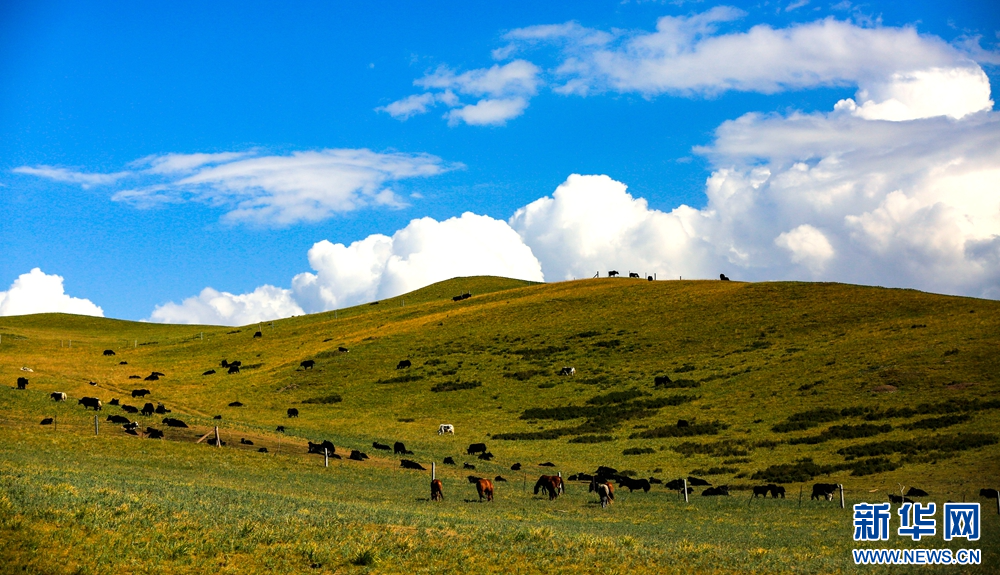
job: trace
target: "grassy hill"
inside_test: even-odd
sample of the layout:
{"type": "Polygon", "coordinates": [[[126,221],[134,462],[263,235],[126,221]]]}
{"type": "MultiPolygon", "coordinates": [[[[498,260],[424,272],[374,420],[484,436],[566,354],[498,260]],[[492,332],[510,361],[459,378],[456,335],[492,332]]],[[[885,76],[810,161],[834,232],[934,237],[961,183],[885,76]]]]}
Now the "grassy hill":
{"type": "MultiPolygon", "coordinates": [[[[814,481],[843,483],[851,501],[881,501],[900,484],[927,489],[935,501],[974,499],[980,487],[994,487],[1000,466],[997,335],[1000,331],[1000,302],[840,284],[604,279],[545,284],[479,276],[448,280],[391,300],[240,328],[160,325],[54,314],[0,318],[0,437],[3,441],[0,479],[9,491],[58,475],[49,492],[0,499],[20,516],[75,534],[86,521],[45,517],[63,497],[61,483],[107,500],[108,469],[135,471],[137,486],[115,484],[120,496],[156,493],[156,484],[167,484],[173,499],[210,498],[194,485],[202,465],[216,470],[220,489],[245,488],[245,509],[274,534],[258,544],[272,550],[290,543],[278,532],[282,514],[271,499],[312,497],[333,474],[361,499],[325,501],[323,517],[359,534],[391,524],[426,530],[486,529],[457,494],[469,495],[464,471],[439,464],[445,456],[476,465],[476,474],[530,482],[548,460],[566,475],[606,465],[644,477],[672,478],[695,475],[738,489],[779,481],[794,495],[814,481]],[[108,424],[93,438],[93,413],[75,404],[50,402],[48,393],[99,397],[106,405],[100,416],[122,412],[106,404],[113,398],[141,407],[127,392],[144,387],[192,429],[168,431],[168,442],[141,441],[108,424]],[[446,512],[392,492],[424,494],[427,477],[398,469],[398,460],[371,449],[372,442],[403,441],[421,463],[435,462],[455,497],[446,512]],[[341,455],[360,448],[373,458],[364,464],[337,462],[325,471],[304,454],[305,441],[332,440],[341,455]],[[216,424],[228,446],[221,451],[192,443],[216,424]],[[496,458],[488,463],[465,455],[465,446],[485,441],[496,458]],[[229,375],[219,366],[222,359],[242,361],[242,373],[229,375]],[[261,488],[265,472],[280,475],[282,486],[261,488]],[[39,419],[54,416],[61,431],[38,427],[39,419]],[[437,436],[440,423],[454,424],[456,436],[437,436]],[[17,376],[31,379],[27,391],[13,389],[17,376]],[[140,380],[154,370],[167,374],[157,382],[140,380]],[[516,461],[531,471],[520,475],[508,469],[516,461]],[[573,377],[556,375],[563,365],[577,369],[573,377]],[[345,504],[362,519],[344,521],[345,504]],[[456,303],[451,297],[467,292],[473,297],[456,303]],[[402,359],[412,360],[410,369],[395,369],[402,359]],[[311,358],[314,369],[298,367],[311,358]]],[[[619,561],[661,570],[680,569],[671,557],[688,556],[697,570],[783,569],[798,564],[817,573],[849,568],[850,514],[815,503],[776,502],[747,524],[745,494],[710,505],[731,520],[720,528],[702,500],[687,507],[659,485],[648,494],[633,494],[604,516],[584,492],[550,503],[500,483],[497,510],[485,543],[465,542],[467,554],[498,554],[512,546],[528,572],[553,564],[569,571],[587,569],[587,554],[607,543],[619,561]],[[840,541],[836,551],[812,552],[789,531],[773,541],[755,541],[755,525],[773,525],[795,509],[797,523],[814,524],[840,541]],[[680,531],[687,546],[708,545],[702,555],[663,535],[664,530],[680,531]],[[547,557],[547,547],[562,548],[566,556],[547,557]],[[572,517],[551,517],[558,504],[572,517]],[[552,541],[573,532],[563,548],[552,541]]],[[[411,548],[387,552],[362,546],[318,548],[327,565],[364,564],[366,548],[378,570],[411,569],[429,555],[457,561],[463,547],[436,550],[392,531],[389,548],[411,540],[411,548]]],[[[147,542],[150,555],[125,555],[143,572],[165,561],[173,572],[203,572],[219,551],[191,541],[188,553],[147,542]]],[[[29,551],[33,535],[12,535],[1,551],[57,573],[65,570],[29,551]]],[[[241,511],[214,509],[231,531],[248,528],[241,511]]],[[[207,508],[162,502],[174,515],[207,516],[207,508]]],[[[229,551],[245,560],[239,572],[262,568],[254,552],[229,551]]],[[[100,570],[100,564],[70,553],[73,568],[100,570]]],[[[138,421],[162,428],[160,417],[138,421]]],[[[282,570],[304,568],[290,558],[282,570]]]]}

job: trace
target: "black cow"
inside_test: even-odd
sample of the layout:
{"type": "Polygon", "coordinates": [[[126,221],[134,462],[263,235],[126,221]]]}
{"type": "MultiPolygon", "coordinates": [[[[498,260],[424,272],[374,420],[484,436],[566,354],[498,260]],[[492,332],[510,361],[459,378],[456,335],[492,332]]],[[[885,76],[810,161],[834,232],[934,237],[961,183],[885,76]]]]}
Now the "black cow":
{"type": "Polygon", "coordinates": [[[825,498],[830,502],[833,498],[834,494],[838,487],[837,484],[819,483],[813,485],[811,500],[825,498]]]}
{"type": "Polygon", "coordinates": [[[418,470],[426,470],[421,464],[411,460],[403,459],[401,461],[401,466],[402,468],[418,470]]]}
{"type": "Polygon", "coordinates": [[[309,360],[305,360],[300,363],[300,367],[304,369],[311,369],[315,366],[315,361],[311,359],[309,360]]]}
{"type": "Polygon", "coordinates": [[[891,503],[896,504],[909,503],[913,503],[913,501],[907,497],[896,495],[891,494],[887,494],[889,499],[891,503]]]}
{"type": "Polygon", "coordinates": [[[221,420],[222,418],[222,416],[220,415],[215,415],[214,417],[213,415],[213,420],[221,420]]]}
{"type": "Polygon", "coordinates": [[[366,454],[357,450],[352,450],[351,455],[350,453],[349,459],[357,461],[361,461],[365,460],[369,458],[366,454]]]}
{"type": "Polygon", "coordinates": [[[146,389],[138,389],[132,391],[130,395],[134,398],[139,397],[144,397],[152,392],[146,389]]]}
{"type": "Polygon", "coordinates": [[[299,412],[297,408],[289,408],[287,411],[287,417],[291,418],[295,417],[296,419],[299,415],[299,412]]]}
{"type": "Polygon", "coordinates": [[[470,445],[467,449],[467,455],[474,455],[478,453],[484,453],[488,450],[485,443],[475,443],[470,445]]]}
{"type": "Polygon", "coordinates": [[[474,465],[467,463],[463,463],[463,468],[466,469],[474,470],[476,469],[474,465]]]}
{"type": "Polygon", "coordinates": [[[559,376],[575,376],[575,367],[562,367],[558,373],[559,376]]]}
{"type": "Polygon", "coordinates": [[[728,486],[720,486],[718,487],[710,487],[704,490],[701,495],[704,496],[730,496],[728,486]]]}
{"type": "Polygon", "coordinates": [[[783,500],[785,497],[785,489],[784,487],[772,484],[768,484],[772,498],[777,498],[780,496],[783,500]]]}
{"type": "Polygon", "coordinates": [[[405,446],[402,442],[395,442],[393,446],[393,454],[406,454],[407,450],[405,446]]]}
{"type": "Polygon", "coordinates": [[[138,422],[128,422],[122,425],[125,431],[133,435],[137,435],[137,429],[139,425],[138,422]]]}
{"type": "Polygon", "coordinates": [[[16,381],[17,389],[22,390],[26,389],[26,385],[27,386],[29,382],[27,378],[22,377],[18,377],[16,381]]]}
{"type": "Polygon", "coordinates": [[[461,296],[453,296],[452,300],[455,302],[464,300],[462,299],[464,298],[460,295],[461,296]]]}
{"type": "MultiPolygon", "coordinates": [[[[128,379],[141,379],[141,376],[137,375],[132,375],[128,376],[128,379]]],[[[95,383],[91,382],[92,385],[95,385],[93,384],[95,383]]]]}
{"type": "Polygon", "coordinates": [[[683,479],[674,479],[664,484],[665,488],[675,491],[681,491],[684,487],[684,483],[683,479]]]}
{"type": "Polygon", "coordinates": [[[608,277],[617,277],[619,274],[619,272],[615,270],[611,270],[609,271],[608,272],[608,277]]]}
{"type": "Polygon", "coordinates": [[[109,405],[112,405],[117,406],[120,404],[119,399],[115,398],[115,399],[110,400],[109,405]]]}
{"type": "Polygon", "coordinates": [[[160,414],[164,414],[169,413],[172,411],[165,408],[164,404],[160,403],[158,403],[156,409],[155,408],[155,413],[160,414]]]}
{"type": "Polygon", "coordinates": [[[280,432],[284,433],[285,431],[285,427],[283,426],[278,426],[277,425],[276,432],[280,432]]]}
{"type": "Polygon", "coordinates": [[[375,449],[388,451],[393,449],[388,445],[380,443],[376,441],[377,442],[373,442],[372,447],[375,449]]]}
{"type": "Polygon", "coordinates": [[[665,374],[660,376],[654,376],[654,385],[657,386],[666,385],[672,382],[671,378],[665,374]]]}
{"type": "Polygon", "coordinates": [[[494,458],[493,454],[489,452],[479,454],[478,459],[486,461],[490,461],[494,458]]]}
{"type": "Polygon", "coordinates": [[[641,279],[639,274],[634,272],[630,272],[629,274],[629,278],[641,279]]]}
{"type": "Polygon", "coordinates": [[[262,332],[260,331],[256,331],[253,336],[253,338],[261,338],[262,336],[262,332]]]}
{"type": "Polygon", "coordinates": [[[1000,494],[997,489],[984,488],[979,491],[980,498],[981,497],[992,499],[997,499],[1000,494]]]}
{"type": "Polygon", "coordinates": [[[258,450],[258,452],[263,453],[268,453],[268,449],[265,447],[260,447],[258,450]]]}
{"type": "Polygon", "coordinates": [[[762,486],[755,486],[751,489],[753,489],[753,493],[752,498],[756,498],[759,496],[767,497],[771,490],[771,485],[764,485],[762,486]]]}
{"type": "Polygon", "coordinates": [[[627,488],[631,492],[637,489],[642,489],[643,491],[648,493],[651,487],[649,481],[645,479],[632,479],[624,476],[620,476],[616,478],[619,486],[627,488]]]}
{"type": "Polygon", "coordinates": [[[229,407],[242,407],[244,404],[239,401],[235,401],[228,404],[229,407]]]}
{"type": "Polygon", "coordinates": [[[412,364],[410,360],[406,359],[407,360],[402,360],[397,363],[396,369],[399,369],[410,368],[412,364]]]}
{"type": "Polygon", "coordinates": [[[112,356],[116,355],[115,351],[114,351],[110,349],[107,349],[103,351],[103,355],[106,356],[112,356]]]}
{"type": "Polygon", "coordinates": [[[155,375],[159,377],[165,377],[165,374],[161,372],[155,371],[154,370],[151,374],[151,375],[155,375]]]}
{"type": "Polygon", "coordinates": [[[210,370],[203,372],[203,374],[201,375],[206,376],[211,375],[216,373],[217,372],[213,369],[210,369],[210,370]]]}
{"type": "Polygon", "coordinates": [[[308,442],[309,448],[307,453],[323,454],[325,448],[327,451],[327,453],[332,454],[336,452],[335,447],[333,443],[329,440],[325,440],[320,443],[316,443],[308,442]]]}
{"type": "MultiPolygon", "coordinates": [[[[213,445],[213,446],[217,445],[217,442],[215,438],[209,438],[206,443],[209,445],[213,445]]],[[[220,440],[218,443],[219,446],[225,446],[227,442],[220,440]]]]}
{"type": "Polygon", "coordinates": [[[705,480],[691,476],[689,476],[687,480],[688,481],[688,485],[693,486],[709,486],[712,484],[705,480]]]}
{"type": "Polygon", "coordinates": [[[150,416],[156,411],[152,403],[146,402],[141,411],[142,416],[150,416]]]}
{"type": "Polygon", "coordinates": [[[443,459],[443,463],[446,464],[452,465],[456,465],[456,464],[452,457],[446,457],[443,459]]]}
{"type": "Polygon", "coordinates": [[[537,465],[544,467],[555,467],[555,464],[551,462],[544,462],[537,465]]]}
{"type": "Polygon", "coordinates": [[[161,439],[165,436],[162,431],[151,427],[147,427],[146,432],[148,438],[155,439],[161,439]]]}
{"type": "Polygon", "coordinates": [[[40,425],[49,425],[53,424],[54,420],[54,418],[43,418],[45,419],[41,420],[40,425]]]}
{"type": "Polygon", "coordinates": [[[930,495],[927,492],[919,488],[911,487],[905,494],[906,496],[911,497],[925,497],[930,495]]]}
{"type": "Polygon", "coordinates": [[[495,477],[494,481],[497,482],[507,482],[507,480],[501,476],[499,475],[495,477]]]}
{"type": "Polygon", "coordinates": [[[236,374],[240,373],[240,366],[236,365],[230,364],[229,368],[228,366],[227,374],[236,374]]]}
{"type": "Polygon", "coordinates": [[[128,365],[128,362],[126,361],[121,361],[120,360],[119,365],[128,365]]]}
{"type": "Polygon", "coordinates": [[[720,274],[720,280],[723,281],[730,281],[728,277],[724,274],[720,274]]]}
{"type": "Polygon", "coordinates": [[[338,347],[338,351],[342,353],[348,353],[349,351],[349,349],[341,346],[342,347],[338,347]]]}
{"type": "Polygon", "coordinates": [[[151,374],[143,379],[146,381],[158,381],[160,377],[161,376],[159,376],[155,374],[151,374]]]}
{"type": "Polygon", "coordinates": [[[516,471],[521,469],[521,464],[519,463],[514,463],[510,468],[511,470],[516,471]]]}
{"type": "Polygon", "coordinates": [[[85,397],[78,400],[78,405],[82,405],[86,408],[92,408],[96,411],[101,410],[102,406],[101,402],[98,398],[90,397],[85,397]]]}
{"type": "Polygon", "coordinates": [[[654,277],[652,276],[647,276],[647,280],[650,281],[654,281],[654,277]]]}
{"type": "Polygon", "coordinates": [[[222,359],[224,360],[221,360],[220,365],[221,367],[225,368],[229,367],[229,364],[227,360],[226,359],[222,359]]]}
{"type": "Polygon", "coordinates": [[[98,385],[97,384],[96,382],[92,381],[91,382],[90,380],[89,385],[94,386],[98,385]]]}
{"type": "Polygon", "coordinates": [[[241,438],[240,443],[244,445],[250,445],[250,446],[254,445],[253,441],[245,439],[246,438],[241,438]]]}
{"type": "Polygon", "coordinates": [[[170,427],[187,428],[189,426],[182,421],[178,419],[170,418],[163,418],[162,423],[170,427]]]}
{"type": "Polygon", "coordinates": [[[64,401],[67,399],[67,395],[63,392],[54,392],[50,394],[50,398],[55,401],[64,401]]]}
{"type": "Polygon", "coordinates": [[[140,409],[133,406],[125,404],[121,405],[122,410],[128,413],[139,413],[140,409]]]}

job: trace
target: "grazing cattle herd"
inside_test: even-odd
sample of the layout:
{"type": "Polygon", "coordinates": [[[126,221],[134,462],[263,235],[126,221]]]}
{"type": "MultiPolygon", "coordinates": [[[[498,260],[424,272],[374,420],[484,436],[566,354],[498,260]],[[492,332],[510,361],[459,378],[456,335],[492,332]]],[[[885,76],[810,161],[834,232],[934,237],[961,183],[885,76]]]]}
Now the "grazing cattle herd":
{"type": "MultiPolygon", "coordinates": [[[[702,491],[701,496],[730,496],[730,486],[713,486],[707,481],[693,476],[664,482],[656,478],[634,478],[609,467],[600,466],[593,474],[581,473],[569,476],[568,481],[588,481],[589,492],[598,494],[602,509],[614,503],[615,484],[632,492],[639,490],[648,493],[652,485],[661,484],[670,491],[692,494],[695,487],[707,487],[702,491]]],[[[565,484],[561,474],[553,475],[542,474],[534,485],[534,495],[547,495],[550,501],[565,492],[565,484]]],[[[118,406],[126,413],[139,413],[143,416],[171,413],[161,402],[155,407],[149,401],[140,409],[120,402],[117,398],[110,401],[109,405],[118,406]]],[[[751,499],[761,498],[784,499],[786,492],[783,486],[771,484],[753,486],[751,499]]],[[[480,501],[493,501],[494,487],[491,480],[469,474],[468,482],[475,485],[480,501]]],[[[812,486],[811,500],[832,500],[841,486],[830,483],[817,483],[812,486]]],[[[319,443],[308,442],[307,453],[323,455],[341,460],[332,441],[324,440],[319,443]]],[[[127,434],[140,435],[139,424],[124,416],[112,414],[106,417],[107,422],[121,425],[127,434]]],[[[928,493],[912,486],[904,495],[888,494],[889,502],[899,504],[912,502],[911,497],[927,497],[928,493]]],[[[473,443],[468,446],[466,454],[490,462],[495,456],[488,451],[485,443],[473,443]]],[[[391,451],[397,455],[414,455],[402,442],[395,442],[392,446],[374,441],[371,446],[376,450],[391,451]]],[[[431,482],[431,501],[443,501],[443,482],[434,478],[431,482]]],[[[97,397],[82,397],[77,402],[86,409],[102,410],[102,402],[97,397]]],[[[425,467],[416,460],[400,459],[400,468],[425,471],[425,467]]],[[[222,360],[220,365],[231,374],[240,372],[241,362],[222,360]]],[[[177,418],[162,418],[162,424],[175,428],[188,428],[187,424],[177,418]]],[[[148,426],[143,434],[149,439],[164,439],[163,431],[148,426]]],[[[979,493],[982,498],[1000,499],[1000,493],[995,489],[983,488],[979,493]]],[[[358,450],[352,450],[347,459],[360,462],[369,459],[368,455],[358,450]]],[[[455,434],[454,425],[440,423],[437,435],[455,434]]],[[[48,395],[53,401],[64,402],[69,398],[65,392],[53,392],[48,395]]],[[[131,391],[131,398],[143,398],[153,393],[145,388],[131,391]]],[[[561,376],[574,376],[576,371],[574,367],[564,366],[557,373],[561,376]]],[[[668,376],[661,375],[653,378],[656,386],[672,383],[668,376]]],[[[17,377],[16,388],[25,391],[29,383],[26,377],[17,377]]],[[[298,365],[303,370],[312,370],[316,362],[309,358],[298,365]]],[[[395,369],[404,369],[413,366],[410,359],[398,361],[395,369]]],[[[162,372],[153,371],[145,380],[156,381],[165,376],[162,372]]],[[[299,417],[298,408],[287,408],[287,418],[299,417]]],[[[41,420],[40,425],[53,425],[54,418],[48,417],[41,420]]],[[[253,446],[255,442],[241,437],[240,445],[253,446]]],[[[453,457],[444,457],[443,464],[457,465],[453,457]]],[[[509,468],[515,472],[522,469],[521,463],[515,463],[509,468]]],[[[243,403],[233,400],[228,407],[243,407],[243,403]]],[[[542,462],[538,467],[556,467],[553,462],[542,462]]],[[[689,421],[678,420],[677,427],[688,427],[689,421]]],[[[463,469],[476,470],[475,466],[465,461],[463,469]]],[[[452,298],[456,301],[469,298],[471,293],[452,298]]],[[[103,352],[104,356],[112,356],[116,353],[110,349],[103,352]]],[[[508,482],[501,476],[497,475],[493,481],[508,482]]],[[[617,276],[618,271],[608,271],[609,278],[617,276]]],[[[215,374],[215,369],[203,372],[205,376],[215,374]]],[[[265,446],[256,450],[261,453],[269,453],[265,446]]],[[[213,438],[208,440],[209,445],[215,445],[217,440],[213,438]]],[[[278,426],[276,432],[285,432],[284,426],[278,426]]],[[[720,274],[720,280],[729,281],[725,274],[720,274]]],[[[347,353],[347,348],[339,347],[338,352],[347,353]]],[[[638,278],[638,274],[630,272],[629,277],[638,278]]],[[[22,371],[31,372],[31,368],[21,367],[22,371]]],[[[139,379],[133,374],[130,379],[139,379]]],[[[261,337],[258,331],[254,337],[261,337]]],[[[123,360],[119,365],[128,364],[123,360]]]]}

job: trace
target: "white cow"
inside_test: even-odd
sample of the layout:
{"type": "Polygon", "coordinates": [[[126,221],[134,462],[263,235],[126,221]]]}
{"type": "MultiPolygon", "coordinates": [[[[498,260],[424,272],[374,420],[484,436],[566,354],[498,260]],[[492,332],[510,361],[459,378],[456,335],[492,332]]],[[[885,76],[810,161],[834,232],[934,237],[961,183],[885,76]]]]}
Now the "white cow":
{"type": "Polygon", "coordinates": [[[28,372],[33,372],[33,369],[25,366],[21,368],[20,367],[21,371],[28,372]]]}
{"type": "Polygon", "coordinates": [[[451,424],[441,424],[439,427],[438,434],[441,435],[447,433],[454,435],[454,426],[451,424]]]}
{"type": "Polygon", "coordinates": [[[563,367],[560,371],[558,375],[563,376],[574,376],[576,371],[574,367],[563,367]]]}
{"type": "Polygon", "coordinates": [[[62,392],[54,392],[50,394],[50,396],[54,401],[66,401],[67,397],[66,393],[62,392]]]}

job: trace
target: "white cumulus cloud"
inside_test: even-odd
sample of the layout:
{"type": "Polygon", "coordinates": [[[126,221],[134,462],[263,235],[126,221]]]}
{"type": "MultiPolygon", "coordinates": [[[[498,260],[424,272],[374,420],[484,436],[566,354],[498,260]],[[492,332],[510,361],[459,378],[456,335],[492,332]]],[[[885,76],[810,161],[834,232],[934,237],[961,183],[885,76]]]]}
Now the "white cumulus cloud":
{"type": "Polygon", "coordinates": [[[309,262],[315,273],[307,272],[296,276],[292,283],[297,297],[308,311],[321,311],[394,296],[452,277],[479,275],[495,275],[537,281],[544,280],[540,264],[515,231],[503,221],[467,212],[460,217],[439,221],[429,218],[416,219],[392,236],[374,235],[346,246],[325,241],[315,244],[309,251],[309,262]]]}
{"type": "Polygon", "coordinates": [[[185,299],[179,304],[171,302],[156,307],[150,316],[151,321],[176,324],[243,325],[287,317],[304,313],[293,298],[290,290],[265,285],[257,288],[251,293],[236,295],[206,287],[199,295],[185,299]]]}
{"type": "Polygon", "coordinates": [[[40,268],[33,268],[30,272],[20,275],[5,292],[0,292],[0,316],[6,316],[45,313],[65,313],[103,317],[103,309],[87,299],[72,297],[65,293],[64,278],[58,275],[45,274],[40,268]]]}

